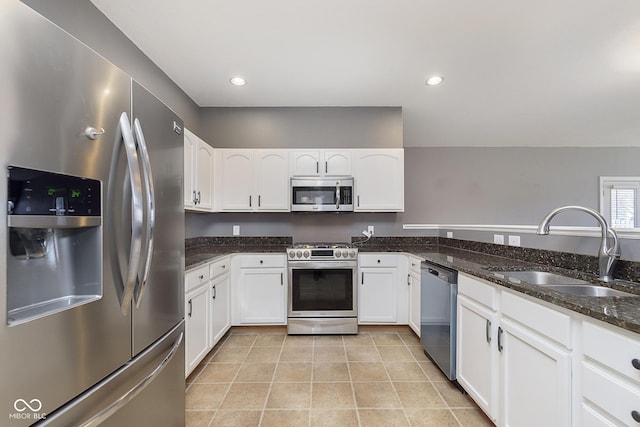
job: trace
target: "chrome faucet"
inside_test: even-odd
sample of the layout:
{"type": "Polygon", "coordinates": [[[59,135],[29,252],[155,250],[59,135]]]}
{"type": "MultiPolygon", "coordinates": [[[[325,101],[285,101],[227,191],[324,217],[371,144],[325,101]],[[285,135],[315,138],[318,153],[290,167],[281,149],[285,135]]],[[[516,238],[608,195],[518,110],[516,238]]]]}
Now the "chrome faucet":
{"type": "Polygon", "coordinates": [[[618,239],[616,232],[608,226],[606,219],[598,212],[592,209],[580,206],[565,206],[554,209],[545,216],[540,223],[537,230],[537,234],[542,235],[549,235],[549,230],[550,222],[558,213],[571,210],[580,211],[587,213],[594,217],[599,223],[602,233],[601,242],[598,254],[600,280],[607,282],[614,280],[613,275],[613,268],[615,264],[620,257],[620,251],[618,239]],[[609,248],[609,235],[613,240],[613,246],[609,248]]]}

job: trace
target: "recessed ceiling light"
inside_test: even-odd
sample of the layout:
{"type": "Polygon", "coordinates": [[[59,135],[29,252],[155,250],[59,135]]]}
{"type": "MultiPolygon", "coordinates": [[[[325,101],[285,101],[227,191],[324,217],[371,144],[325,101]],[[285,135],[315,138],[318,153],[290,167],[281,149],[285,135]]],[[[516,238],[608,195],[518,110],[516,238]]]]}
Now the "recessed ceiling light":
{"type": "Polygon", "coordinates": [[[243,86],[247,84],[246,80],[244,78],[240,77],[234,77],[230,79],[230,83],[235,86],[243,86]]]}
{"type": "Polygon", "coordinates": [[[426,84],[432,86],[440,84],[444,79],[442,76],[431,76],[426,80],[426,84]]]}

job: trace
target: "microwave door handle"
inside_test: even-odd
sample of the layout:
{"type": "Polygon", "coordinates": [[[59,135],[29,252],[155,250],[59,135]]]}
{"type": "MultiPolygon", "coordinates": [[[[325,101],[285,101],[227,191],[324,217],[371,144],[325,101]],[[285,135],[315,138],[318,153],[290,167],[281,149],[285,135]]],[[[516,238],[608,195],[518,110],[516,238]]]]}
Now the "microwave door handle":
{"type": "Polygon", "coordinates": [[[134,298],[136,309],[140,307],[144,291],[147,284],[150,270],[153,253],[153,249],[155,222],[155,194],[153,184],[153,179],[148,151],[144,135],[138,118],[134,119],[134,135],[139,151],[141,159],[143,176],[145,180],[145,189],[146,227],[146,240],[144,250],[141,252],[143,257],[139,272],[139,284],[134,294],[134,298]]]}
{"type": "Polygon", "coordinates": [[[336,210],[339,210],[340,206],[340,185],[338,181],[336,184],[336,210]]]}

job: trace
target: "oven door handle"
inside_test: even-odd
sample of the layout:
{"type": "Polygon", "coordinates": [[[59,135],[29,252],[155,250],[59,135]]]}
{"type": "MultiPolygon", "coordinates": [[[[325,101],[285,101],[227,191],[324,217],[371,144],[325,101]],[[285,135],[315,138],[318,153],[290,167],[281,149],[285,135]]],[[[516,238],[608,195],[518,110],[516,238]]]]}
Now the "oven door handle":
{"type": "Polygon", "coordinates": [[[328,269],[332,268],[339,269],[353,269],[357,268],[357,261],[334,261],[322,260],[320,261],[299,261],[289,262],[288,265],[289,270],[308,269],[328,269]]]}

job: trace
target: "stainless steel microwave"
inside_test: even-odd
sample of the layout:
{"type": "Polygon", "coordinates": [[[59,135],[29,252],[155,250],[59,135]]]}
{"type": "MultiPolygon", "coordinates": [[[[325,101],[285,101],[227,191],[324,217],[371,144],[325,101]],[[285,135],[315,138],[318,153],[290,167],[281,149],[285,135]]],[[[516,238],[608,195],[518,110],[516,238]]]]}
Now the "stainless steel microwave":
{"type": "Polygon", "coordinates": [[[353,177],[293,177],[291,180],[291,212],[349,212],[353,211],[353,190],[354,182],[353,177]]]}

